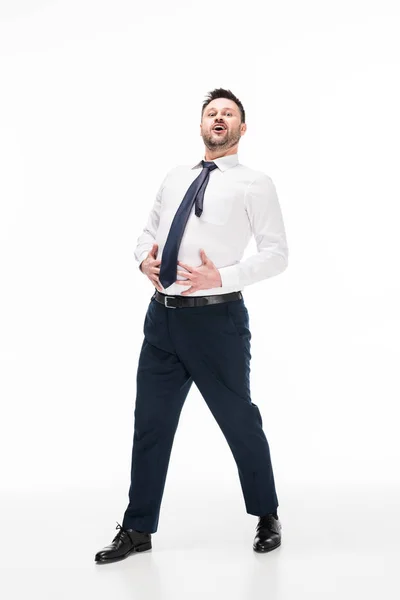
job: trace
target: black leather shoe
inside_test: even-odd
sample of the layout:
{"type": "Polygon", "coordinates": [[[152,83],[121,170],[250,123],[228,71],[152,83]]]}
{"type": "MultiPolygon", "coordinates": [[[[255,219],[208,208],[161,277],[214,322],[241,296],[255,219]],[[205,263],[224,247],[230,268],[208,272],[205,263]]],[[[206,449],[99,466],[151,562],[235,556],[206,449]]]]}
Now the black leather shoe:
{"type": "Polygon", "coordinates": [[[111,544],[99,551],[95,556],[95,561],[104,563],[113,562],[124,559],[130,554],[134,552],[140,552],[152,549],[151,537],[151,533],[140,532],[132,529],[124,529],[117,521],[117,525],[116,529],[120,529],[111,544]]]}
{"type": "Polygon", "coordinates": [[[272,513],[259,517],[259,521],[256,528],[256,535],[253,544],[253,549],[258,552],[267,552],[272,550],[281,545],[281,531],[282,527],[279,518],[275,518],[272,513]]]}

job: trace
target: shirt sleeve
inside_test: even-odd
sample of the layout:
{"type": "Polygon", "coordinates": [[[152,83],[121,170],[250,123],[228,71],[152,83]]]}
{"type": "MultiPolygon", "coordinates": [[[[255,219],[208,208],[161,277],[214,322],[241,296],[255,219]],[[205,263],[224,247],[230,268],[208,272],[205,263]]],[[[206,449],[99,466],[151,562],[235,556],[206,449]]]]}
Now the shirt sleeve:
{"type": "Polygon", "coordinates": [[[158,190],[152,207],[149,213],[147,221],[142,233],[138,238],[136,247],[134,251],[134,255],[139,264],[139,268],[141,271],[141,263],[147,256],[152,247],[155,242],[157,229],[158,229],[160,215],[162,192],[170,172],[170,170],[164,178],[158,190]]]}
{"type": "Polygon", "coordinates": [[[245,260],[236,264],[220,268],[219,271],[221,276],[222,286],[242,288],[262,280],[279,274],[285,270],[288,264],[288,249],[285,229],[281,210],[275,186],[271,178],[265,174],[261,174],[247,188],[244,199],[245,207],[256,243],[258,252],[245,260]]]}

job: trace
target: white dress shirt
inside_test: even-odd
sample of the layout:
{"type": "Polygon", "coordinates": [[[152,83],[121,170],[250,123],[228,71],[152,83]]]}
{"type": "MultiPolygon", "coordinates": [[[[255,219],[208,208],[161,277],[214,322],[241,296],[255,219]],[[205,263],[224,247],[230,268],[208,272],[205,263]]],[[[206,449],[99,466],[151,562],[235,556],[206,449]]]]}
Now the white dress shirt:
{"type": "MultiPolygon", "coordinates": [[[[178,260],[192,267],[201,266],[200,247],[220,271],[222,286],[195,291],[188,296],[221,294],[241,290],[246,286],[276,275],[284,271],[288,263],[288,249],[283,219],[274,183],[268,175],[240,164],[237,153],[213,159],[218,168],[211,171],[204,196],[203,211],[200,217],[196,217],[194,204],[188,219],[179,250],[178,260]],[[242,256],[253,234],[258,252],[241,262],[242,256]]],[[[193,166],[183,164],[168,171],[158,191],[146,225],[138,239],[134,253],[139,265],[146,258],[154,243],[158,244],[157,259],[162,259],[162,254],[173,218],[189,186],[202,170],[201,161],[193,166]]],[[[161,291],[169,295],[179,295],[192,285],[189,280],[187,286],[174,283],[161,291]]],[[[182,280],[186,277],[177,275],[177,280],[182,280]]],[[[186,271],[183,267],[177,265],[178,270],[186,271]]]]}

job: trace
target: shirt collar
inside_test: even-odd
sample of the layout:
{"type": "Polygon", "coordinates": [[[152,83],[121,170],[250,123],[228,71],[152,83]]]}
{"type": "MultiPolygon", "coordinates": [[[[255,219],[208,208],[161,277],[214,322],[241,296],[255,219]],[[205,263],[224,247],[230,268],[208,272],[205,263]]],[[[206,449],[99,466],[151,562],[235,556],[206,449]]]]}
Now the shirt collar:
{"type": "MultiPolygon", "coordinates": [[[[238,157],[238,153],[234,154],[220,157],[212,160],[222,172],[232,167],[236,166],[239,162],[238,157]]],[[[194,169],[202,166],[201,161],[200,161],[191,168],[194,169]]],[[[205,161],[205,158],[201,159],[205,161]]]]}

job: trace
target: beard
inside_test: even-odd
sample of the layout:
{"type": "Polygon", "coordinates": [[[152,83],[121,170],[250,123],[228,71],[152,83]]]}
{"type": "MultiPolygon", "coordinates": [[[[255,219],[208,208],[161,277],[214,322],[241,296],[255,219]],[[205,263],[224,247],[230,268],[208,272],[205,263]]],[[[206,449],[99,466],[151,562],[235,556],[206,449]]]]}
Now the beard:
{"type": "Polygon", "coordinates": [[[227,130],[225,134],[217,134],[212,131],[202,134],[202,138],[205,145],[208,149],[212,150],[218,148],[222,149],[226,149],[231,147],[235,145],[239,141],[241,136],[240,132],[238,127],[237,131],[227,130]]]}

